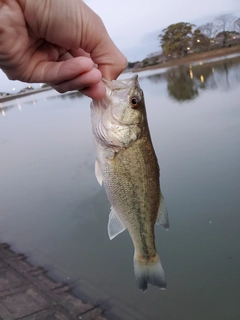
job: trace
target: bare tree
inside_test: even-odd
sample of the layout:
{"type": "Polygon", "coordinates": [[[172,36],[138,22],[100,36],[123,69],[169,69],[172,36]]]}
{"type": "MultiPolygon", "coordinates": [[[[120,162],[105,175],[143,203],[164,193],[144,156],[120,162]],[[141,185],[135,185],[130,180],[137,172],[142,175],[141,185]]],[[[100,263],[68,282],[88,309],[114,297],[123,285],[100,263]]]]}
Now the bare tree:
{"type": "Polygon", "coordinates": [[[158,50],[160,51],[154,52],[153,52],[147,55],[147,58],[152,58],[158,56],[162,54],[162,51],[158,50]]]}
{"type": "Polygon", "coordinates": [[[219,33],[222,33],[223,37],[223,46],[226,44],[228,33],[233,27],[234,19],[233,15],[229,14],[224,14],[217,16],[214,21],[216,26],[219,33]]]}
{"type": "Polygon", "coordinates": [[[213,39],[216,34],[217,30],[216,25],[212,22],[208,23],[207,23],[203,25],[198,28],[202,33],[203,34],[209,38],[210,40],[213,39]]]}

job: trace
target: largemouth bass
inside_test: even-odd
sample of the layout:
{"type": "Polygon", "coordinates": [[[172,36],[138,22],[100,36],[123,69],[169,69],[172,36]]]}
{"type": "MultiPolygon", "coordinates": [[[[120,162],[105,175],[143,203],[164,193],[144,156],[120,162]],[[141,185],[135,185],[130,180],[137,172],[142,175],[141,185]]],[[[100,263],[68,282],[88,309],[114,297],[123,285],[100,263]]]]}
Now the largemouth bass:
{"type": "Polygon", "coordinates": [[[157,223],[168,229],[168,217],[164,199],[161,193],[159,180],[160,176],[158,162],[153,148],[148,125],[143,92],[138,84],[138,76],[125,80],[105,81],[106,87],[106,97],[99,101],[92,101],[91,108],[92,127],[96,145],[96,157],[95,172],[98,182],[105,188],[111,207],[108,225],[108,232],[110,239],[127,229],[131,237],[135,250],[134,257],[134,270],[137,283],[141,290],[145,291],[149,283],[163,289],[167,287],[164,272],[155,247],[154,226],[157,223]]]}

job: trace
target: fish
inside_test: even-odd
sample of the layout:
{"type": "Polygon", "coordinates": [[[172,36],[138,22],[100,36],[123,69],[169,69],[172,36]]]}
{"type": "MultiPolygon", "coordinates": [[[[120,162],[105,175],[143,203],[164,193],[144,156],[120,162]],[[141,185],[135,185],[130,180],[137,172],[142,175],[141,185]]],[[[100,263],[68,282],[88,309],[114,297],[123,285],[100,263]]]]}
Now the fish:
{"type": "Polygon", "coordinates": [[[134,271],[138,287],[143,292],[147,290],[149,284],[165,289],[167,284],[164,271],[158,254],[156,250],[154,229],[156,224],[162,225],[165,229],[169,229],[168,213],[160,187],[160,170],[152,142],[148,125],[147,116],[143,92],[138,81],[138,74],[128,79],[107,81],[103,79],[106,86],[106,96],[101,100],[91,100],[91,118],[92,128],[96,149],[95,175],[100,185],[104,187],[111,207],[108,224],[108,235],[111,240],[127,228],[134,246],[134,271]]]}

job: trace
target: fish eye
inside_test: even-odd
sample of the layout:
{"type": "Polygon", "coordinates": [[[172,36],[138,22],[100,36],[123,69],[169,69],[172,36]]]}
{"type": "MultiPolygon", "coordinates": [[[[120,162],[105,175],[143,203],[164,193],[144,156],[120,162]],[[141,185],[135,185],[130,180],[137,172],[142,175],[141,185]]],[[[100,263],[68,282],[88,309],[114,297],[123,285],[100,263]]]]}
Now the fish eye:
{"type": "Polygon", "coordinates": [[[139,106],[141,99],[137,96],[132,96],[130,100],[132,108],[137,108],[139,106]]]}

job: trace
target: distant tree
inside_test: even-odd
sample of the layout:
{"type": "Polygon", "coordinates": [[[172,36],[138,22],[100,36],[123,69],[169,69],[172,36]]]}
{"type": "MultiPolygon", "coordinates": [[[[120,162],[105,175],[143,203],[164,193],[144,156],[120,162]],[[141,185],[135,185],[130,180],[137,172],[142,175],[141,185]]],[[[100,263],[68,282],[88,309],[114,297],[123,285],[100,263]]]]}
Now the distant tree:
{"type": "Polygon", "coordinates": [[[162,54],[162,51],[156,51],[158,52],[153,52],[147,55],[147,58],[151,58],[158,57],[162,54]]]}
{"type": "Polygon", "coordinates": [[[227,41],[232,39],[235,34],[235,31],[225,31],[223,32],[224,31],[220,32],[216,35],[217,38],[221,38],[225,39],[226,42],[224,43],[226,44],[227,41]]]}
{"type": "Polygon", "coordinates": [[[215,23],[217,27],[218,32],[222,32],[223,38],[223,46],[225,46],[227,39],[228,35],[228,31],[232,30],[234,19],[233,15],[229,14],[223,14],[218,16],[215,19],[215,23]]]}
{"type": "Polygon", "coordinates": [[[128,68],[133,68],[135,64],[139,62],[140,61],[135,61],[137,62],[128,62],[128,68]]]}
{"type": "Polygon", "coordinates": [[[181,57],[187,53],[187,47],[189,46],[189,42],[191,39],[193,24],[181,22],[178,23],[174,24],[173,24],[162,30],[162,32],[159,36],[161,45],[164,53],[169,56],[173,56],[176,55],[177,57],[181,57]]]}
{"type": "Polygon", "coordinates": [[[202,33],[200,29],[196,29],[193,33],[192,40],[192,46],[193,48],[198,50],[199,51],[204,51],[208,50],[208,49],[210,45],[210,40],[207,36],[202,33]]]}
{"type": "Polygon", "coordinates": [[[148,64],[148,59],[146,58],[142,61],[143,67],[147,67],[149,63],[148,64]]]}
{"type": "Polygon", "coordinates": [[[213,22],[209,22],[211,23],[207,23],[203,25],[198,28],[201,32],[203,34],[207,37],[208,37],[211,42],[215,36],[217,31],[216,26],[213,22]]]}

